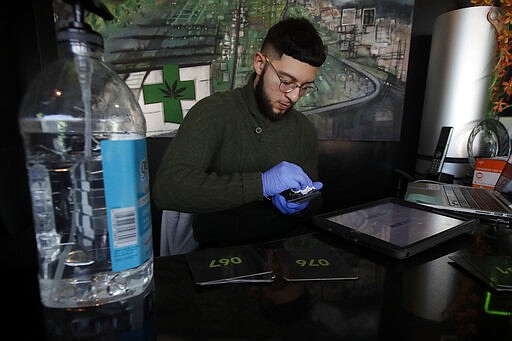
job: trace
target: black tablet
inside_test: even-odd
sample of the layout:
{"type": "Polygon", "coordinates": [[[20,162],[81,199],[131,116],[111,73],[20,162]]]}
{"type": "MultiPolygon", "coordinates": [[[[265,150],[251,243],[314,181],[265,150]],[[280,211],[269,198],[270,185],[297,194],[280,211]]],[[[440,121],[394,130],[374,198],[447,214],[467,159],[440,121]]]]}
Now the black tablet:
{"type": "Polygon", "coordinates": [[[463,217],[435,210],[427,206],[417,204],[397,198],[387,198],[344,209],[317,215],[313,217],[313,223],[321,229],[360,244],[397,259],[407,258],[441,243],[449,239],[464,233],[472,233],[478,224],[478,220],[463,217]]]}

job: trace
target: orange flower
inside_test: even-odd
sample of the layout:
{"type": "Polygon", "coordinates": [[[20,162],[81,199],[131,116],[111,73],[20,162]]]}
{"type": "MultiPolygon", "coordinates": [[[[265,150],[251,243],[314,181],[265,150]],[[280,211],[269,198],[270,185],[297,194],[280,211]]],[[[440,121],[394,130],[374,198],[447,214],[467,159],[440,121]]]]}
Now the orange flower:
{"type": "Polygon", "coordinates": [[[493,105],[494,103],[493,111],[496,112],[500,112],[504,110],[509,104],[502,99],[504,98],[499,98],[498,101],[494,102],[493,105]]]}
{"type": "Polygon", "coordinates": [[[512,97],[512,78],[509,82],[505,81],[502,83],[505,94],[510,97],[511,95],[512,97]]]}

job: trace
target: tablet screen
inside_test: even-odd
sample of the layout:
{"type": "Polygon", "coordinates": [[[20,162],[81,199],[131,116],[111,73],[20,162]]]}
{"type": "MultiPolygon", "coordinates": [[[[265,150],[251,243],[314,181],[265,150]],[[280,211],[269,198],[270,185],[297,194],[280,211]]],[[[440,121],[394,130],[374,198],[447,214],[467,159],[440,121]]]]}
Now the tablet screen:
{"type": "Polygon", "coordinates": [[[356,210],[337,214],[329,217],[324,217],[329,221],[339,224],[352,229],[358,232],[369,235],[400,247],[404,247],[425,239],[462,224],[467,221],[443,215],[437,213],[406,206],[393,202],[384,202],[372,206],[360,208],[356,210]]]}

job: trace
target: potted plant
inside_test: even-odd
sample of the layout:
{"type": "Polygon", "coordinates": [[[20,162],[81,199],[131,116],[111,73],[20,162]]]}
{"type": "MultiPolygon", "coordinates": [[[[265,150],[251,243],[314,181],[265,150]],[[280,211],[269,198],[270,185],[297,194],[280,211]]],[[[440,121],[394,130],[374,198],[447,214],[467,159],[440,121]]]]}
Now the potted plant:
{"type": "Polygon", "coordinates": [[[496,64],[493,70],[491,85],[489,91],[489,105],[488,116],[492,117],[507,116],[512,116],[512,0],[471,0],[471,5],[476,6],[494,6],[498,9],[488,16],[489,20],[497,30],[497,45],[496,64]]]}

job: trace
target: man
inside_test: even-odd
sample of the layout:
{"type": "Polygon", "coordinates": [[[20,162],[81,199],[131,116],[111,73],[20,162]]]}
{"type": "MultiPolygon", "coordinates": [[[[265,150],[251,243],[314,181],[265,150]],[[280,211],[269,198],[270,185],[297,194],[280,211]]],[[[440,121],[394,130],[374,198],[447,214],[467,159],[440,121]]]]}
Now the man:
{"type": "Polygon", "coordinates": [[[326,48],[313,25],[305,19],[286,19],[273,26],[266,35],[260,51],[254,54],[253,63],[254,72],[246,86],[231,91],[215,93],[195,104],[189,111],[164,155],[154,181],[152,196],[156,204],[162,209],[193,213],[193,237],[204,246],[217,246],[276,238],[293,232],[320,207],[321,198],[315,198],[300,204],[287,202],[280,193],[287,189],[298,190],[313,187],[319,190],[323,185],[318,180],[318,142],[315,127],[304,115],[293,108],[299,98],[317,90],[315,82],[317,71],[326,59],[326,48]]]}

